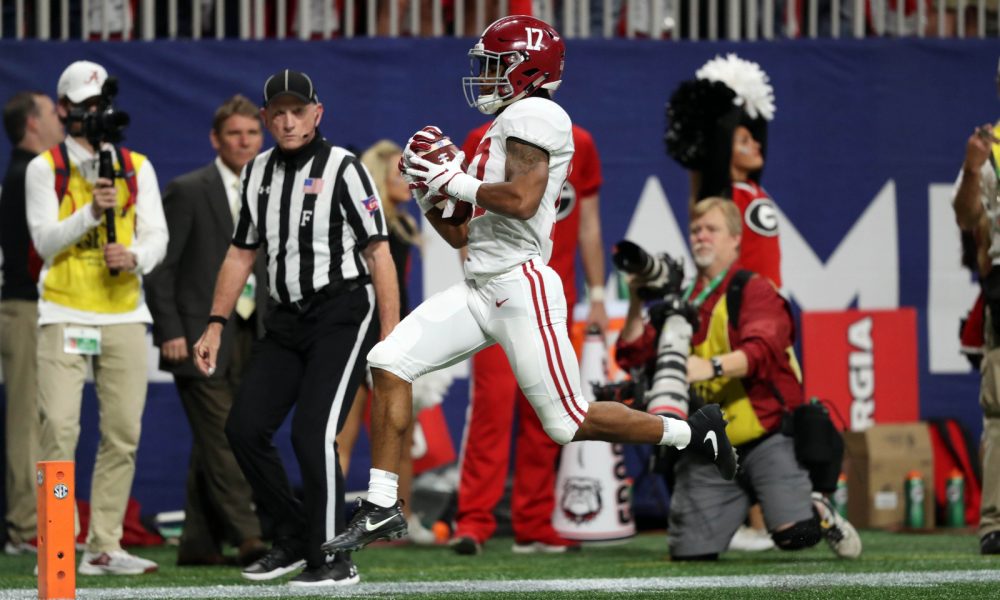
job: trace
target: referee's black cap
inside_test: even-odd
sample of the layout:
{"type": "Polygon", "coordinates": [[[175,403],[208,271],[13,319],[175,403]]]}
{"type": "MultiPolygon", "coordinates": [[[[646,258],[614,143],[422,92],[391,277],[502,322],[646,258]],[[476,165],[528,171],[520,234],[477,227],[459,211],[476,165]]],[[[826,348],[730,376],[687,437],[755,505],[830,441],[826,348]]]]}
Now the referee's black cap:
{"type": "Polygon", "coordinates": [[[311,79],[304,73],[285,69],[269,77],[265,83],[263,103],[265,107],[275,98],[282,95],[288,94],[308,103],[314,103],[318,101],[317,95],[311,79]]]}

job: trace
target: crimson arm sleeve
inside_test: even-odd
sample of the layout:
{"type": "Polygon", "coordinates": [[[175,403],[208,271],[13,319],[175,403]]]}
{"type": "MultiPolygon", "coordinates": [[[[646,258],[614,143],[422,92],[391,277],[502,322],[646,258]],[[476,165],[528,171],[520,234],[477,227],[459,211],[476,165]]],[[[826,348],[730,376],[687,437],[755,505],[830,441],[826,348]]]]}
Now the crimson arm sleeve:
{"type": "Polygon", "coordinates": [[[762,276],[754,276],[747,283],[744,289],[739,318],[736,343],[734,349],[743,351],[747,358],[747,377],[763,376],[770,372],[778,361],[784,360],[786,349],[792,344],[794,332],[791,316],[785,302],[771,284],[762,276]]]}

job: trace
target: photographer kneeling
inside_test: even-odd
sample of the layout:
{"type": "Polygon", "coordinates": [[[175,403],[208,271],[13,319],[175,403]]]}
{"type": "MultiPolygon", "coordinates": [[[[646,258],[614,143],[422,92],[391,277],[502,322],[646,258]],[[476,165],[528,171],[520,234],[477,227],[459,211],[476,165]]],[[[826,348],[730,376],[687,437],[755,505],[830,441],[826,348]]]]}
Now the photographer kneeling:
{"type": "MultiPolygon", "coordinates": [[[[792,409],[804,404],[799,369],[791,349],[794,327],[787,303],[766,279],[739,269],[737,262],[741,237],[741,219],[737,206],[723,198],[707,198],[691,207],[690,244],[697,270],[696,281],[684,290],[679,301],[666,298],[667,312],[697,313],[687,365],[687,379],[704,402],[720,404],[728,417],[727,434],[739,453],[741,469],[734,481],[724,481],[711,464],[695,453],[682,453],[675,464],[669,523],[670,556],[676,560],[713,560],[724,550],[753,502],[760,501],[768,530],[778,548],[791,550],[814,546],[824,536],[836,555],[853,559],[861,553],[861,542],[855,529],[819,494],[813,494],[809,474],[797,461],[793,439],[782,434],[782,422],[792,409]]],[[[643,322],[641,293],[633,293],[626,322],[619,339],[616,357],[623,369],[643,368],[657,359],[658,333],[653,325],[643,322]]],[[[686,394],[657,394],[660,379],[678,376],[669,372],[670,356],[661,340],[658,365],[646,370],[655,372],[647,411],[685,419],[689,410],[686,394]]],[[[673,335],[668,328],[678,322],[668,317],[663,336],[673,335]]],[[[632,281],[633,290],[641,292],[645,281],[632,281]]]]}

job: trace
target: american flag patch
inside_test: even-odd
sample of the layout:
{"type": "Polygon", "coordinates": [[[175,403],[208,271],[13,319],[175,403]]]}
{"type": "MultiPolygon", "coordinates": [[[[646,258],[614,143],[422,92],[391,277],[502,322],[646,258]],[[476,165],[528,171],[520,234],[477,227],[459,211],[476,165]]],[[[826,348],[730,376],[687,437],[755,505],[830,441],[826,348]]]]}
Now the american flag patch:
{"type": "Polygon", "coordinates": [[[323,187],[323,180],[319,178],[306,178],[304,181],[303,194],[321,194],[323,187]]]}
{"type": "Polygon", "coordinates": [[[380,209],[379,203],[377,198],[373,195],[363,200],[363,204],[370,215],[373,214],[380,209]]]}

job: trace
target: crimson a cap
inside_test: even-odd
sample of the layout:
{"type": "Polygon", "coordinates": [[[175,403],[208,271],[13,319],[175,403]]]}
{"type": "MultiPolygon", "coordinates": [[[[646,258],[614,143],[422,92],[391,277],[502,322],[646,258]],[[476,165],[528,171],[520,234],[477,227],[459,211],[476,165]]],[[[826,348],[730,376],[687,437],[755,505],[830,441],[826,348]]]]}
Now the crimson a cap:
{"type": "Polygon", "coordinates": [[[318,99],[312,81],[305,73],[284,69],[268,78],[265,84],[263,103],[265,107],[278,96],[285,95],[291,95],[307,103],[316,103],[318,99]]]}
{"type": "Polygon", "coordinates": [[[58,80],[57,89],[58,98],[68,98],[70,102],[77,104],[83,102],[89,98],[101,95],[103,85],[108,76],[107,71],[100,64],[81,60],[73,63],[65,69],[58,80]]]}

